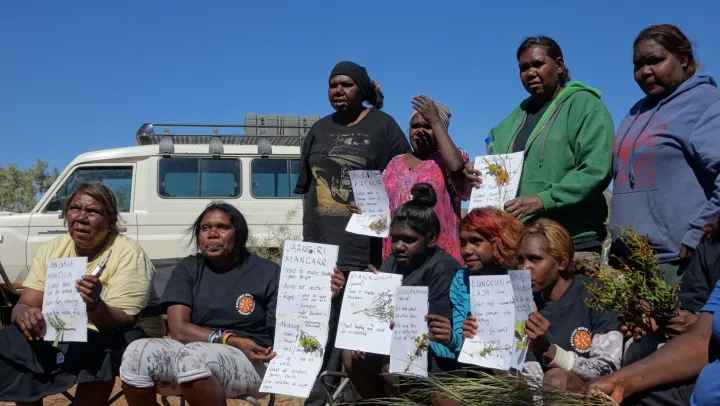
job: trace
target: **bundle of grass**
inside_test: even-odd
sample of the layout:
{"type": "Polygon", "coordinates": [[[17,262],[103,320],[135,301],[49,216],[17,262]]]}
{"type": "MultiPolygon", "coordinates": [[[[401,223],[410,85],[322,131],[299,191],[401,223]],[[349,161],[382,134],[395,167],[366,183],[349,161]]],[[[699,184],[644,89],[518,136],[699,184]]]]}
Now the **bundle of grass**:
{"type": "Polygon", "coordinates": [[[622,229],[623,235],[619,240],[626,249],[626,259],[614,257],[620,263],[617,270],[606,265],[588,272],[598,283],[588,284],[587,289],[591,296],[585,301],[590,308],[603,312],[621,312],[626,321],[647,331],[655,331],[658,327],[662,329],[671,318],[675,316],[679,308],[679,283],[668,285],[665,281],[660,269],[659,261],[647,238],[641,236],[632,228],[622,229]]]}
{"type": "Polygon", "coordinates": [[[525,406],[549,405],[558,406],[618,406],[609,396],[597,391],[588,397],[581,393],[566,391],[542,386],[531,379],[520,375],[493,376],[479,372],[473,372],[474,377],[461,378],[450,374],[443,374],[426,377],[406,376],[402,385],[412,388],[402,397],[372,400],[376,404],[403,406],[415,406],[432,404],[433,400],[443,399],[458,402],[460,406],[488,406],[492,405],[525,406]]]}

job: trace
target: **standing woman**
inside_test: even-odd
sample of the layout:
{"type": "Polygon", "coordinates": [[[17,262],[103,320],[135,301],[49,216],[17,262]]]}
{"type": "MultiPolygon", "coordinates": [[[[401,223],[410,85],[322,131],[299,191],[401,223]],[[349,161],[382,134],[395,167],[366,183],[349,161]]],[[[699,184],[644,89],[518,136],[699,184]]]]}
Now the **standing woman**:
{"type": "MultiPolygon", "coordinates": [[[[364,271],[369,263],[378,267],[381,263],[382,239],[347,233],[345,229],[351,214],[348,207],[353,198],[349,170],[384,170],[394,156],[410,152],[410,146],[401,129],[392,117],[380,110],[383,105],[384,97],[378,84],[370,79],[365,68],[353,62],[343,61],[334,66],[329,78],[328,99],[335,112],[316,122],[310,130],[302,147],[300,172],[294,193],[304,195],[303,232],[304,241],[339,245],[337,267],[346,275],[352,271],[364,271]],[[365,107],[363,102],[370,104],[373,108],[365,107]]],[[[342,295],[335,298],[332,304],[329,337],[323,370],[330,359],[332,362],[327,369],[335,370],[340,367],[340,352],[332,351],[342,295]]],[[[317,382],[306,404],[325,404],[322,388],[317,382]]]]}
{"type": "Polygon", "coordinates": [[[614,154],[615,164],[611,222],[613,239],[616,243],[622,232],[621,227],[633,226],[641,235],[648,235],[660,261],[667,283],[679,280],[703,233],[702,228],[720,208],[720,181],[717,176],[720,169],[720,92],[713,77],[697,75],[698,63],[695,58],[692,44],[679,28],[671,25],[657,25],[646,28],[639,33],[634,42],[633,62],[635,80],[646,96],[634,105],[619,127],[614,154]]]}
{"type": "Polygon", "coordinates": [[[572,236],[576,251],[583,257],[587,253],[600,254],[606,234],[607,205],[603,192],[610,185],[612,164],[612,147],[614,136],[614,124],[598,90],[576,81],[569,83],[570,79],[560,46],[551,38],[540,36],[524,39],[517,52],[521,83],[530,95],[506,118],[490,131],[493,155],[524,151],[524,163],[518,197],[505,204],[505,210],[519,219],[532,220],[545,217],[559,222],[572,236]]]}

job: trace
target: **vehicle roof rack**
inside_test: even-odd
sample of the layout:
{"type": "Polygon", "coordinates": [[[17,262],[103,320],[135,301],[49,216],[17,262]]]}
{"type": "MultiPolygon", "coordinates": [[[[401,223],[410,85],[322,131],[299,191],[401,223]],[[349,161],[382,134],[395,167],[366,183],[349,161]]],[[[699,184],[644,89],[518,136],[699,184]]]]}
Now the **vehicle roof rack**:
{"type": "Polygon", "coordinates": [[[257,117],[254,113],[248,113],[245,118],[245,124],[212,124],[190,123],[143,123],[136,134],[137,145],[159,145],[161,153],[165,155],[173,153],[175,144],[208,145],[210,153],[216,156],[222,154],[224,145],[257,145],[260,155],[270,155],[273,146],[301,146],[310,128],[320,117],[316,115],[307,117],[271,115],[257,117]],[[174,128],[189,128],[189,132],[177,132],[174,128]],[[162,132],[156,133],[154,128],[162,128],[162,132]]]}

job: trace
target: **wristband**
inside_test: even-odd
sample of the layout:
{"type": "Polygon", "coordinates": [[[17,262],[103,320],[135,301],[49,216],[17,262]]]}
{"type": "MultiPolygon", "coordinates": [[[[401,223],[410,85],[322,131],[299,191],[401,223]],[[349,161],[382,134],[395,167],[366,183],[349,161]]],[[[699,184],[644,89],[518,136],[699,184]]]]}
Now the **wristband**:
{"type": "Polygon", "coordinates": [[[213,343],[216,335],[216,331],[211,331],[211,332],[208,338],[208,343],[213,343]]]}
{"type": "Polygon", "coordinates": [[[234,337],[236,335],[231,332],[227,332],[223,335],[222,340],[222,344],[228,345],[227,344],[227,342],[230,337],[234,337]]]}

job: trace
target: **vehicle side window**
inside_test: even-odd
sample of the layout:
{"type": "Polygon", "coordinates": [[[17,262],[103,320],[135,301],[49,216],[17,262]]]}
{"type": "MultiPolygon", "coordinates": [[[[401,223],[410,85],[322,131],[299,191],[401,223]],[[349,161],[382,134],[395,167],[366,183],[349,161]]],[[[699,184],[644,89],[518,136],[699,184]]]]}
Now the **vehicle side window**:
{"type": "Polygon", "coordinates": [[[234,159],[190,158],[172,158],[161,158],[159,162],[159,171],[158,192],[161,197],[172,198],[229,198],[241,196],[240,160],[234,159]]]}
{"type": "Polygon", "coordinates": [[[76,187],[85,182],[101,182],[112,190],[118,200],[118,208],[120,212],[129,212],[132,200],[132,185],[133,167],[104,167],[81,167],[75,170],[58,190],[53,198],[44,209],[44,212],[52,212],[62,210],[62,200],[70,195],[76,187]]]}
{"type": "Polygon", "coordinates": [[[296,159],[254,159],[251,163],[252,196],[256,198],[300,198],[303,196],[293,193],[299,174],[300,162],[296,159]]]}

